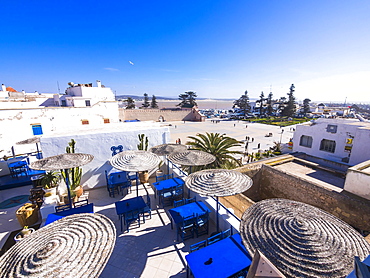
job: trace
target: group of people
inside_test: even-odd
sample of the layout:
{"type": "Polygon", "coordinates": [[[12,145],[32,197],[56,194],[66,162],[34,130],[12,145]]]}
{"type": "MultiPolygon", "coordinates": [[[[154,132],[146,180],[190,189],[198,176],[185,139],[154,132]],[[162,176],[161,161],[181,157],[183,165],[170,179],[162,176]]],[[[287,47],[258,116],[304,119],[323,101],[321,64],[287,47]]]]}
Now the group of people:
{"type": "Polygon", "coordinates": [[[179,137],[176,141],[176,144],[181,144],[181,139],[179,137]]]}

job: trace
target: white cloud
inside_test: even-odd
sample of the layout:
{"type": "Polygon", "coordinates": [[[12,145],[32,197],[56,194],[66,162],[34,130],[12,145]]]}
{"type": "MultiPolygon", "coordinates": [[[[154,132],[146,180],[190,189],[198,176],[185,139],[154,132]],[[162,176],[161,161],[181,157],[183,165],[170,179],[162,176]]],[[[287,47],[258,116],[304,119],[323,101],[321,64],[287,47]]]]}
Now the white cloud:
{"type": "Polygon", "coordinates": [[[104,68],[104,70],[113,71],[119,71],[119,69],[113,68],[104,68]]]}
{"type": "Polygon", "coordinates": [[[132,65],[133,65],[135,64],[131,61],[127,61],[132,65]]]}

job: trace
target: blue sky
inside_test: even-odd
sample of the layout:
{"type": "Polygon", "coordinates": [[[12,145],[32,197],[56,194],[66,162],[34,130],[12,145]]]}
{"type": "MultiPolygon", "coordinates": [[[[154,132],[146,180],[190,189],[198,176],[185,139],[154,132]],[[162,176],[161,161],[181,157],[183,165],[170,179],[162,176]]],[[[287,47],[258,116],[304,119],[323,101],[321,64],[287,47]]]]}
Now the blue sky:
{"type": "Polygon", "coordinates": [[[110,1],[73,1],[69,0],[59,1],[36,0],[32,1],[9,1],[2,1],[2,18],[0,50],[0,82],[19,90],[46,92],[58,92],[57,81],[63,93],[69,81],[77,83],[94,83],[99,80],[118,94],[152,95],[176,97],[187,90],[197,91],[198,97],[221,98],[239,98],[247,89],[251,98],[257,98],[263,90],[266,96],[271,88],[275,98],[287,95],[291,84],[295,83],[297,100],[308,98],[312,100],[332,101],[349,102],[369,102],[370,84],[370,1],[283,0],[181,1],[110,1]]]}

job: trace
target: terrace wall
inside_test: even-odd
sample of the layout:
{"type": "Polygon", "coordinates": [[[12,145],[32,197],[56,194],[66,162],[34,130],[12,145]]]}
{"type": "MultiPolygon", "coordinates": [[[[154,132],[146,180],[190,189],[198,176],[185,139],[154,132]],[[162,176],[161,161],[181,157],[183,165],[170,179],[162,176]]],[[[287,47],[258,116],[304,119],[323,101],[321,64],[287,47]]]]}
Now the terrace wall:
{"type": "Polygon", "coordinates": [[[165,122],[172,121],[204,121],[204,117],[195,109],[170,110],[164,109],[125,109],[119,108],[119,118],[121,121],[130,120],[151,121],[167,121],[165,122]]]}

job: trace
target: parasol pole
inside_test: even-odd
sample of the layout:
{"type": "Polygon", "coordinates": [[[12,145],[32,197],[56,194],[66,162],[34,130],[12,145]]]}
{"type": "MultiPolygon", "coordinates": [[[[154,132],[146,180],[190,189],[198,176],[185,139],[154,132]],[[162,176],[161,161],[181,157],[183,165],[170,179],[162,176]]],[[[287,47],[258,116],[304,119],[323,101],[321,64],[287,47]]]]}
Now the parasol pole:
{"type": "Polygon", "coordinates": [[[219,230],[219,202],[218,198],[220,197],[216,196],[216,203],[217,201],[216,205],[217,215],[216,214],[217,221],[217,225],[216,230],[218,234],[219,230]]]}
{"type": "Polygon", "coordinates": [[[69,182],[69,176],[68,169],[64,169],[65,177],[66,177],[65,180],[66,185],[67,189],[68,197],[70,206],[72,206],[72,200],[70,191],[69,182]]]}

